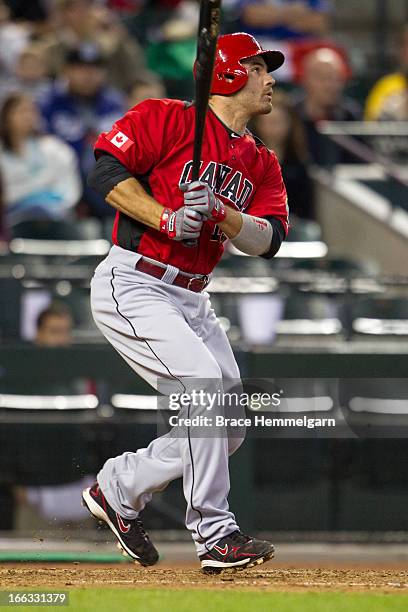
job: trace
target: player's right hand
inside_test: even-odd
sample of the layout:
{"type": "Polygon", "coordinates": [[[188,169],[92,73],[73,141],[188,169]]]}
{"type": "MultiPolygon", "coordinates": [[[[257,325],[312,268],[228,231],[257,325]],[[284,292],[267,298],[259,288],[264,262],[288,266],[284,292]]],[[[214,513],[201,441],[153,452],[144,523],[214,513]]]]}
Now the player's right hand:
{"type": "Polygon", "coordinates": [[[166,234],[170,239],[178,241],[187,240],[193,240],[199,237],[202,227],[206,219],[198,212],[186,206],[183,206],[176,211],[166,208],[163,211],[160,220],[160,231],[166,234]]]}
{"type": "Polygon", "coordinates": [[[217,223],[222,221],[225,219],[226,213],[224,205],[221,200],[218,199],[210,187],[205,183],[201,181],[194,181],[190,183],[184,183],[180,185],[180,189],[184,192],[184,204],[189,207],[217,223]]]}

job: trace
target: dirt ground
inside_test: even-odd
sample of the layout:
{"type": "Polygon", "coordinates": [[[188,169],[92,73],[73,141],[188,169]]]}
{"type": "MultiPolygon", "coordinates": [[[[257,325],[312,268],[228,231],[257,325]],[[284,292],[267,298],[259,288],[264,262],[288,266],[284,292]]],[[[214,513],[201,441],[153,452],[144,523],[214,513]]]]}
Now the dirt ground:
{"type": "Polygon", "coordinates": [[[264,566],[244,571],[227,570],[217,576],[208,576],[201,573],[198,567],[192,568],[191,565],[163,566],[157,568],[143,568],[132,563],[116,565],[94,565],[82,563],[52,564],[37,563],[3,564],[0,568],[0,589],[47,587],[66,589],[75,588],[115,588],[152,588],[159,587],[181,589],[187,588],[222,589],[236,589],[264,591],[333,591],[396,592],[408,594],[408,568],[394,567],[378,568],[344,567],[338,568],[282,566],[270,562],[264,566]]]}

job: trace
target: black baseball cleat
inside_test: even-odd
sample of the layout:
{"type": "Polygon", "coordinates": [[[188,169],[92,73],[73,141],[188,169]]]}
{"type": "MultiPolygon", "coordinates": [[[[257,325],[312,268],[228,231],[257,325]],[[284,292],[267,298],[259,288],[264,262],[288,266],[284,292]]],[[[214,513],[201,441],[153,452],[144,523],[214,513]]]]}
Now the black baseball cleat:
{"type": "Polygon", "coordinates": [[[268,542],[249,537],[238,530],[219,540],[210,551],[200,556],[201,568],[204,573],[219,573],[223,570],[229,568],[247,569],[267,561],[274,556],[274,548],[272,544],[268,542]]]}
{"type": "Polygon", "coordinates": [[[83,505],[87,508],[94,518],[105,522],[110,528],[118,540],[118,546],[124,553],[128,555],[143,566],[150,566],[155,564],[158,560],[159,556],[157,550],[153,545],[144,529],[140,517],[132,520],[123,518],[110,507],[97,482],[91,487],[84,489],[82,493],[83,505]]]}

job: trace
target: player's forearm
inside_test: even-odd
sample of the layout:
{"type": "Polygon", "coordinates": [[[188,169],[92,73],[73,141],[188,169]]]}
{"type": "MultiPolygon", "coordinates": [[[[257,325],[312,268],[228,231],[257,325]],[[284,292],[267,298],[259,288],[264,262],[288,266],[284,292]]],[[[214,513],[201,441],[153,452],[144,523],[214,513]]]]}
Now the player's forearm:
{"type": "Polygon", "coordinates": [[[225,207],[226,215],[225,219],[221,222],[217,223],[219,227],[226,236],[231,239],[238,235],[242,227],[242,222],[243,224],[241,213],[229,207],[225,207]]]}
{"type": "Polygon", "coordinates": [[[117,210],[138,221],[150,227],[158,230],[160,227],[160,220],[164,207],[148,194],[136,178],[128,178],[116,184],[106,197],[106,201],[117,210]]]}
{"type": "Polygon", "coordinates": [[[160,218],[163,211],[164,207],[148,194],[139,181],[133,177],[129,171],[112,155],[102,152],[98,159],[96,164],[87,177],[87,184],[104,198],[105,201],[119,211],[149,227],[156,229],[160,229],[160,218]]]}
{"type": "Polygon", "coordinates": [[[272,243],[273,235],[273,229],[271,224],[268,220],[236,211],[232,209],[226,208],[226,218],[218,224],[220,228],[231,240],[232,244],[241,251],[249,255],[262,255],[269,252],[272,243]]]}
{"type": "Polygon", "coordinates": [[[241,213],[242,219],[242,226],[239,232],[231,241],[234,246],[244,253],[255,256],[267,253],[271,247],[273,235],[273,229],[271,223],[265,219],[243,213],[241,213]]]}

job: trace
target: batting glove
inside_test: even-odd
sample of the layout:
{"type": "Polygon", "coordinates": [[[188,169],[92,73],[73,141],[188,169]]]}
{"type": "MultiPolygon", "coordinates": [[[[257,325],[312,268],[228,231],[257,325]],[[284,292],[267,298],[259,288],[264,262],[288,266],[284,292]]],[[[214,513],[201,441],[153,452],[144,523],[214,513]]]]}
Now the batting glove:
{"type": "Polygon", "coordinates": [[[196,239],[199,237],[205,218],[198,212],[185,206],[183,206],[175,212],[168,208],[164,208],[160,220],[160,232],[165,233],[170,239],[178,241],[196,239]]]}
{"type": "Polygon", "coordinates": [[[184,193],[184,203],[186,207],[190,207],[203,215],[208,219],[212,220],[218,223],[224,220],[226,216],[226,211],[223,203],[215,195],[211,189],[206,183],[199,181],[193,181],[193,182],[181,185],[180,188],[184,193]]]}

